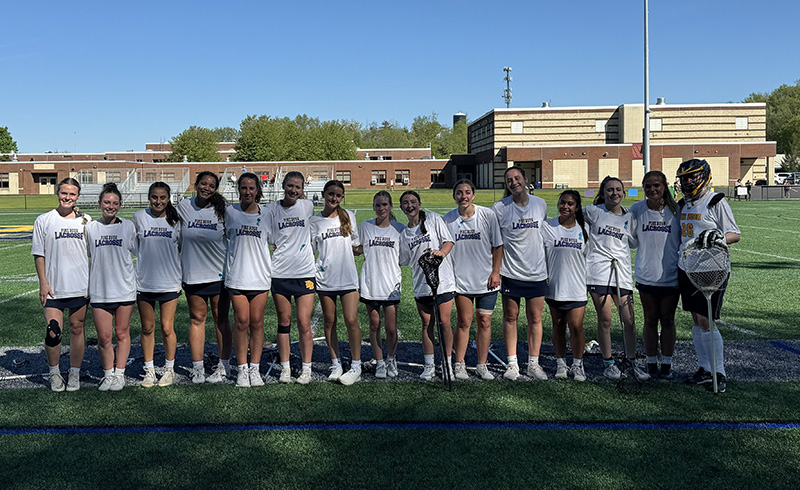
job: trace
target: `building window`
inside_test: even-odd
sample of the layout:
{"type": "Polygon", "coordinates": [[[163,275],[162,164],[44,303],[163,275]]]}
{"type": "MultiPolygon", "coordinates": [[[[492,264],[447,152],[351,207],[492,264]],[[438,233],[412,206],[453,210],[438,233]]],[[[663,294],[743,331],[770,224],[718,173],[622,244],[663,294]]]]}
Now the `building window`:
{"type": "Polygon", "coordinates": [[[165,181],[175,181],[175,173],[173,172],[163,172],[162,175],[162,180],[165,181]]]}
{"type": "Polygon", "coordinates": [[[410,179],[410,170],[395,170],[395,183],[399,185],[409,185],[410,179]]]}
{"type": "Polygon", "coordinates": [[[373,185],[382,184],[386,184],[387,180],[386,179],[386,170],[371,170],[371,184],[373,185]]]}
{"type": "Polygon", "coordinates": [[[8,189],[10,186],[10,182],[9,173],[0,173],[0,189],[8,189]]]}
{"type": "Polygon", "coordinates": [[[444,181],[444,174],[441,169],[431,169],[430,173],[431,177],[431,184],[439,183],[443,183],[444,181]]]}
{"type": "Polygon", "coordinates": [[[737,117],[735,121],[735,126],[737,130],[744,130],[748,129],[748,117],[737,117]]]}
{"type": "MultiPolygon", "coordinates": [[[[512,121],[511,124],[511,133],[514,134],[522,134],[524,129],[524,126],[522,121],[512,121]]],[[[482,129],[485,133],[486,128],[482,128],[482,129]]]]}
{"type": "Polygon", "coordinates": [[[109,182],[121,182],[121,172],[107,172],[106,177],[106,181],[109,182]]]}
{"type": "Polygon", "coordinates": [[[336,179],[347,185],[352,183],[351,182],[351,173],[348,169],[347,171],[336,171],[336,179]]]}
{"type": "Polygon", "coordinates": [[[658,118],[654,118],[656,119],[650,119],[650,131],[661,131],[662,129],[662,119],[658,118]]]}
{"type": "Polygon", "coordinates": [[[602,133],[606,132],[607,126],[608,121],[604,119],[605,120],[595,120],[595,131],[598,132],[602,132],[602,133]]]}

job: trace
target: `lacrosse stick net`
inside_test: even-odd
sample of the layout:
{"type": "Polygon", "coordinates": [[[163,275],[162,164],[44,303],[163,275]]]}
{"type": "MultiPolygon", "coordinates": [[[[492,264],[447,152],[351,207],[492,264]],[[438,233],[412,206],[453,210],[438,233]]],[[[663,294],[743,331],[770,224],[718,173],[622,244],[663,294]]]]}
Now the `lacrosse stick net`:
{"type": "Polygon", "coordinates": [[[433,307],[432,320],[437,328],[438,342],[440,346],[442,359],[442,378],[447,389],[452,391],[452,381],[449,368],[447,361],[447,354],[444,339],[444,327],[439,317],[438,310],[438,296],[439,276],[438,271],[443,259],[442,257],[433,255],[430,249],[425,251],[418,261],[418,264],[423,272],[426,281],[432,291],[433,301],[433,307]]]}

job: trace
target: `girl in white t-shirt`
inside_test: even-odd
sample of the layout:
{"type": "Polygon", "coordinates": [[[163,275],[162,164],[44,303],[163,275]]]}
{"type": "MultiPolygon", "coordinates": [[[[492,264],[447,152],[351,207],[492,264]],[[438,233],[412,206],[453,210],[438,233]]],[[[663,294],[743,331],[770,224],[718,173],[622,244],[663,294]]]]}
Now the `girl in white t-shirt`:
{"type": "Polygon", "coordinates": [[[196,197],[181,200],[177,207],[182,220],[181,237],[181,260],[183,287],[186,293],[190,316],[189,339],[192,361],[191,379],[193,383],[221,383],[230,375],[230,362],[232,335],[229,317],[230,305],[229,295],[224,286],[224,262],[227,246],[224,230],[226,202],[223,196],[218,193],[219,179],[213,172],[203,171],[198,174],[195,183],[196,197]],[[212,374],[206,378],[204,366],[206,318],[209,304],[215,324],[219,361],[212,374]]]}
{"type": "Polygon", "coordinates": [[[278,319],[278,339],[279,357],[283,369],[278,380],[282,383],[293,383],[290,370],[290,332],[292,309],[291,298],[295,299],[297,325],[302,363],[301,372],[296,381],[301,384],[308,384],[312,379],[311,365],[313,349],[313,339],[311,331],[311,315],[314,309],[315,277],[315,268],[310,231],[310,218],[314,214],[312,201],[304,198],[304,177],[301,172],[292,171],[287,173],[283,180],[284,197],[280,200],[269,204],[266,209],[270,222],[270,243],[275,245],[273,257],[272,292],[278,319]]]}
{"type": "Polygon", "coordinates": [[[137,281],[137,304],[142,327],[141,336],[145,377],[141,383],[142,387],[169,386],[174,382],[174,363],[176,351],[176,336],[174,330],[174,319],[181,288],[181,270],[179,250],[181,223],[180,216],[170,200],[171,190],[168,184],[161,182],[153,182],[148,191],[149,208],[134,212],[133,219],[137,234],[138,251],[136,267],[137,281]],[[165,366],[161,379],[156,379],[154,364],[155,322],[155,304],[159,303],[161,328],[164,346],[165,366]]]}
{"type": "Polygon", "coordinates": [[[100,391],[119,391],[125,386],[124,371],[130,352],[130,322],[136,297],[136,278],[131,254],[137,254],[136,232],[132,221],[122,219],[116,216],[122,204],[121,194],[115,183],[108,183],[103,186],[99,199],[99,204],[102,215],[100,219],[87,225],[86,234],[88,245],[88,254],[91,259],[89,289],[93,311],[93,317],[98,337],[98,348],[103,370],[103,377],[99,386],[100,391]],[[117,338],[116,357],[112,341],[114,333],[117,338]]]}
{"type": "Polygon", "coordinates": [[[86,253],[85,226],[92,218],[78,210],[76,205],[80,192],[80,183],[72,178],[64,178],[55,189],[58,200],[57,208],[39,216],[35,221],[32,239],[32,253],[39,282],[39,299],[44,309],[46,325],[45,351],[49,367],[49,381],[52,391],[77,391],[80,387],[80,367],[85,353],[84,324],[88,301],[89,264],[86,253]],[[68,319],[70,326],[70,369],[67,383],[62,379],[59,364],[65,310],[68,310],[68,319]]]}
{"type": "MultiPolygon", "coordinates": [[[[583,212],[590,233],[587,262],[587,288],[591,295],[598,317],[598,340],[603,358],[605,376],[613,380],[620,380],[621,372],[615,364],[612,354],[610,331],[616,308],[622,300],[622,312],[626,350],[625,354],[630,360],[635,360],[636,348],[636,338],[632,290],[633,286],[630,255],[631,244],[635,245],[631,230],[636,226],[634,218],[621,204],[625,194],[623,183],[618,178],[607,176],[601,183],[594,205],[586,206],[583,212]],[[615,276],[612,259],[616,259],[619,271],[619,284],[614,280],[615,276]],[[616,286],[619,286],[621,298],[617,295],[616,286]]],[[[635,375],[641,380],[649,380],[649,375],[634,364],[635,375]]]]}
{"type": "Polygon", "coordinates": [[[633,204],[630,209],[636,223],[634,234],[639,244],[635,261],[635,272],[636,286],[641,300],[644,317],[643,335],[648,371],[651,377],[658,376],[670,380],[673,375],[671,369],[672,359],[676,337],[675,316],[679,295],[678,284],[678,253],[681,237],[679,213],[678,205],[670,193],[665,175],[659,171],[650,171],[644,177],[642,183],[646,199],[633,204]],[[659,368],[659,339],[661,350],[661,364],[659,368]],[[659,321],[661,325],[661,331],[659,336],[659,321]]]}
{"type": "Polygon", "coordinates": [[[456,361],[454,367],[455,379],[468,379],[465,360],[474,308],[477,328],[476,336],[477,360],[476,372],[481,379],[491,380],[495,377],[488,371],[487,362],[491,339],[491,319],[497,300],[498,288],[500,284],[500,270],[503,252],[502,237],[496,215],[491,209],[473,204],[475,192],[474,184],[469,180],[463,179],[454,184],[453,195],[457,208],[447,213],[443,218],[455,242],[450,255],[455,273],[456,289],[455,304],[457,311],[457,328],[455,332],[455,349],[456,361]]]}
{"type": "Polygon", "coordinates": [[[332,360],[331,373],[327,379],[349,385],[361,379],[361,332],[358,321],[358,275],[354,259],[354,249],[358,248],[360,243],[355,214],[340,207],[345,194],[344,184],[336,179],[325,183],[322,194],[325,206],[323,210],[311,217],[311,235],[313,250],[317,254],[316,267],[317,290],[323,314],[325,336],[332,360]],[[352,359],[350,370],[344,374],[341,362],[336,325],[336,297],[340,298],[344,320],[347,330],[352,359]]]}
{"type": "Polygon", "coordinates": [[[558,206],[559,216],[545,221],[543,231],[549,280],[548,292],[544,300],[549,304],[553,328],[552,332],[553,344],[557,359],[556,379],[567,379],[568,371],[565,359],[566,351],[566,329],[569,327],[573,361],[571,372],[576,381],[586,381],[582,359],[585,341],[583,322],[587,303],[586,288],[586,242],[587,238],[584,219],[582,212],[580,195],[575,190],[566,190],[559,195],[558,206]]]}
{"type": "Polygon", "coordinates": [[[424,360],[424,367],[420,378],[427,381],[432,380],[435,373],[433,339],[435,326],[431,321],[435,306],[437,309],[437,318],[443,325],[443,339],[439,339],[444,345],[447,356],[442,362],[452,374],[452,361],[453,335],[450,321],[455,293],[455,280],[453,272],[452,260],[447,257],[453,247],[454,242],[449,230],[442,219],[438,214],[421,210],[421,201],[418,192],[408,190],[403,193],[400,200],[401,208],[408,218],[408,224],[401,234],[401,243],[400,264],[410,266],[412,271],[415,301],[422,325],[422,341],[424,360]],[[438,270],[439,281],[436,304],[418,261],[426,250],[443,259],[438,270]]]}
{"type": "Polygon", "coordinates": [[[396,377],[398,373],[396,355],[398,341],[397,324],[397,310],[401,297],[400,239],[404,226],[396,221],[392,212],[392,199],[390,193],[382,189],[373,198],[373,209],[376,215],[374,219],[362,222],[359,228],[361,247],[356,251],[365,254],[360,277],[360,301],[365,304],[370,326],[370,340],[374,357],[377,361],[376,378],[396,377]],[[387,350],[387,357],[384,361],[380,337],[381,307],[383,308],[387,350]]]}
{"type": "Polygon", "coordinates": [[[257,176],[252,173],[244,173],[239,178],[237,184],[240,203],[226,208],[225,231],[229,243],[226,256],[225,273],[225,285],[230,294],[234,316],[234,347],[238,364],[236,387],[263,386],[264,382],[260,372],[260,362],[264,341],[264,315],[271,282],[272,265],[268,242],[271,224],[259,204],[263,194],[262,187],[257,176]],[[247,361],[248,350],[250,355],[250,366],[247,361]]]}

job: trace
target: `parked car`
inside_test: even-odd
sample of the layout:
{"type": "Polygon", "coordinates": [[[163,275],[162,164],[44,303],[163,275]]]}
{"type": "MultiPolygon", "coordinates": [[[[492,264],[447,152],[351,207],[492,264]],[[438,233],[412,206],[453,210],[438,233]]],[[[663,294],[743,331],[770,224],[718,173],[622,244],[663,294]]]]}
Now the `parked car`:
{"type": "Polygon", "coordinates": [[[782,185],[786,179],[792,176],[792,173],[788,172],[780,172],[775,174],[775,184],[780,185],[782,185]]]}

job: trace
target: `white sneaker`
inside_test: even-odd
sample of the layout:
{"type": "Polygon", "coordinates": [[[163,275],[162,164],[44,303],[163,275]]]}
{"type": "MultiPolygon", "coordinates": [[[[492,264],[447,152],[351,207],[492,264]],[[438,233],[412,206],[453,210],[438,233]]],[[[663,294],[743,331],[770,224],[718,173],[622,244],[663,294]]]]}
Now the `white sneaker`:
{"type": "Polygon", "coordinates": [[[144,370],[145,374],[144,378],[139,385],[146,388],[154,387],[157,380],[154,368],[145,368],[144,370]]]}
{"type": "Polygon", "coordinates": [[[583,365],[576,365],[574,363],[570,369],[572,373],[573,379],[576,381],[582,382],[586,381],[586,376],[584,370],[583,365]]]}
{"type": "Polygon", "coordinates": [[[164,387],[172,385],[174,382],[175,375],[174,368],[165,368],[163,374],[158,382],[158,387],[164,387]]]}
{"type": "Polygon", "coordinates": [[[614,381],[618,381],[621,377],[621,373],[616,364],[611,364],[605,368],[603,373],[605,377],[610,379],[614,381]]]}
{"type": "Polygon", "coordinates": [[[50,373],[49,378],[51,390],[57,392],[61,392],[65,391],[66,386],[60,372],[53,372],[55,373],[50,373]]]}
{"type": "Polygon", "coordinates": [[[490,381],[494,379],[494,376],[489,372],[486,364],[478,364],[476,368],[476,372],[479,377],[483,380],[490,381]]]}
{"type": "Polygon", "coordinates": [[[80,390],[80,372],[73,372],[71,369],[68,376],[68,380],[66,388],[66,392],[74,392],[80,390]]]}
{"type": "Polygon", "coordinates": [[[539,381],[547,380],[548,376],[543,369],[538,363],[532,364],[534,363],[529,363],[527,369],[527,376],[539,381]]]}
{"type": "Polygon", "coordinates": [[[249,371],[249,385],[253,387],[259,387],[264,385],[263,379],[258,368],[254,366],[250,366],[249,371]]]}
{"type": "Polygon", "coordinates": [[[507,369],[503,375],[505,379],[513,381],[518,379],[519,375],[519,366],[517,362],[508,363],[507,369]]]}
{"type": "Polygon", "coordinates": [[[352,385],[352,384],[361,380],[361,368],[351,368],[349,371],[345,373],[338,378],[338,381],[342,384],[346,386],[352,385]]]}
{"type": "Polygon", "coordinates": [[[228,375],[224,365],[220,361],[213,369],[212,374],[207,377],[205,381],[209,383],[215,384],[224,382],[228,380],[228,375]]]}
{"type": "Polygon", "coordinates": [[[202,367],[198,369],[193,368],[190,373],[190,376],[193,384],[201,384],[205,383],[206,379],[204,369],[202,367]]]}
{"type": "Polygon", "coordinates": [[[650,374],[639,366],[634,363],[634,374],[639,381],[649,381],[651,378],[650,374]]]}
{"type": "Polygon", "coordinates": [[[379,379],[385,379],[387,376],[387,367],[385,362],[379,362],[377,365],[375,373],[375,377],[379,379]]]}
{"type": "Polygon", "coordinates": [[[456,362],[454,365],[454,375],[455,379],[462,380],[468,380],[469,378],[466,368],[465,362],[456,362]]]}
{"type": "Polygon", "coordinates": [[[285,384],[290,384],[294,382],[294,381],[291,376],[291,369],[287,368],[281,371],[279,378],[279,382],[285,384]]]}
{"type": "Polygon", "coordinates": [[[123,374],[118,374],[114,373],[112,380],[112,383],[109,389],[111,391],[119,391],[123,389],[125,385],[125,379],[123,374]]]}
{"type": "Polygon", "coordinates": [[[393,359],[387,359],[386,364],[387,376],[392,378],[398,376],[398,370],[396,358],[391,358],[393,359]]]}
{"type": "Polygon", "coordinates": [[[568,377],[568,372],[567,365],[565,364],[559,364],[558,363],[556,372],[554,377],[557,379],[567,379],[568,377]]]}
{"type": "Polygon", "coordinates": [[[333,364],[329,369],[332,373],[327,377],[328,381],[338,381],[343,374],[343,369],[341,364],[333,364]]]}
{"type": "Polygon", "coordinates": [[[237,372],[236,387],[242,387],[242,388],[251,386],[250,377],[250,369],[243,367],[245,368],[238,369],[237,372]]]}
{"type": "Polygon", "coordinates": [[[297,379],[297,383],[304,385],[309,384],[312,380],[312,372],[310,368],[304,368],[301,373],[299,377],[297,379]]]}
{"type": "Polygon", "coordinates": [[[112,374],[113,375],[105,376],[102,378],[98,388],[99,391],[109,391],[114,382],[114,375],[112,374]]]}
{"type": "Polygon", "coordinates": [[[420,376],[421,379],[426,381],[430,381],[432,380],[435,373],[435,365],[433,364],[426,364],[424,367],[423,371],[420,376]]]}

